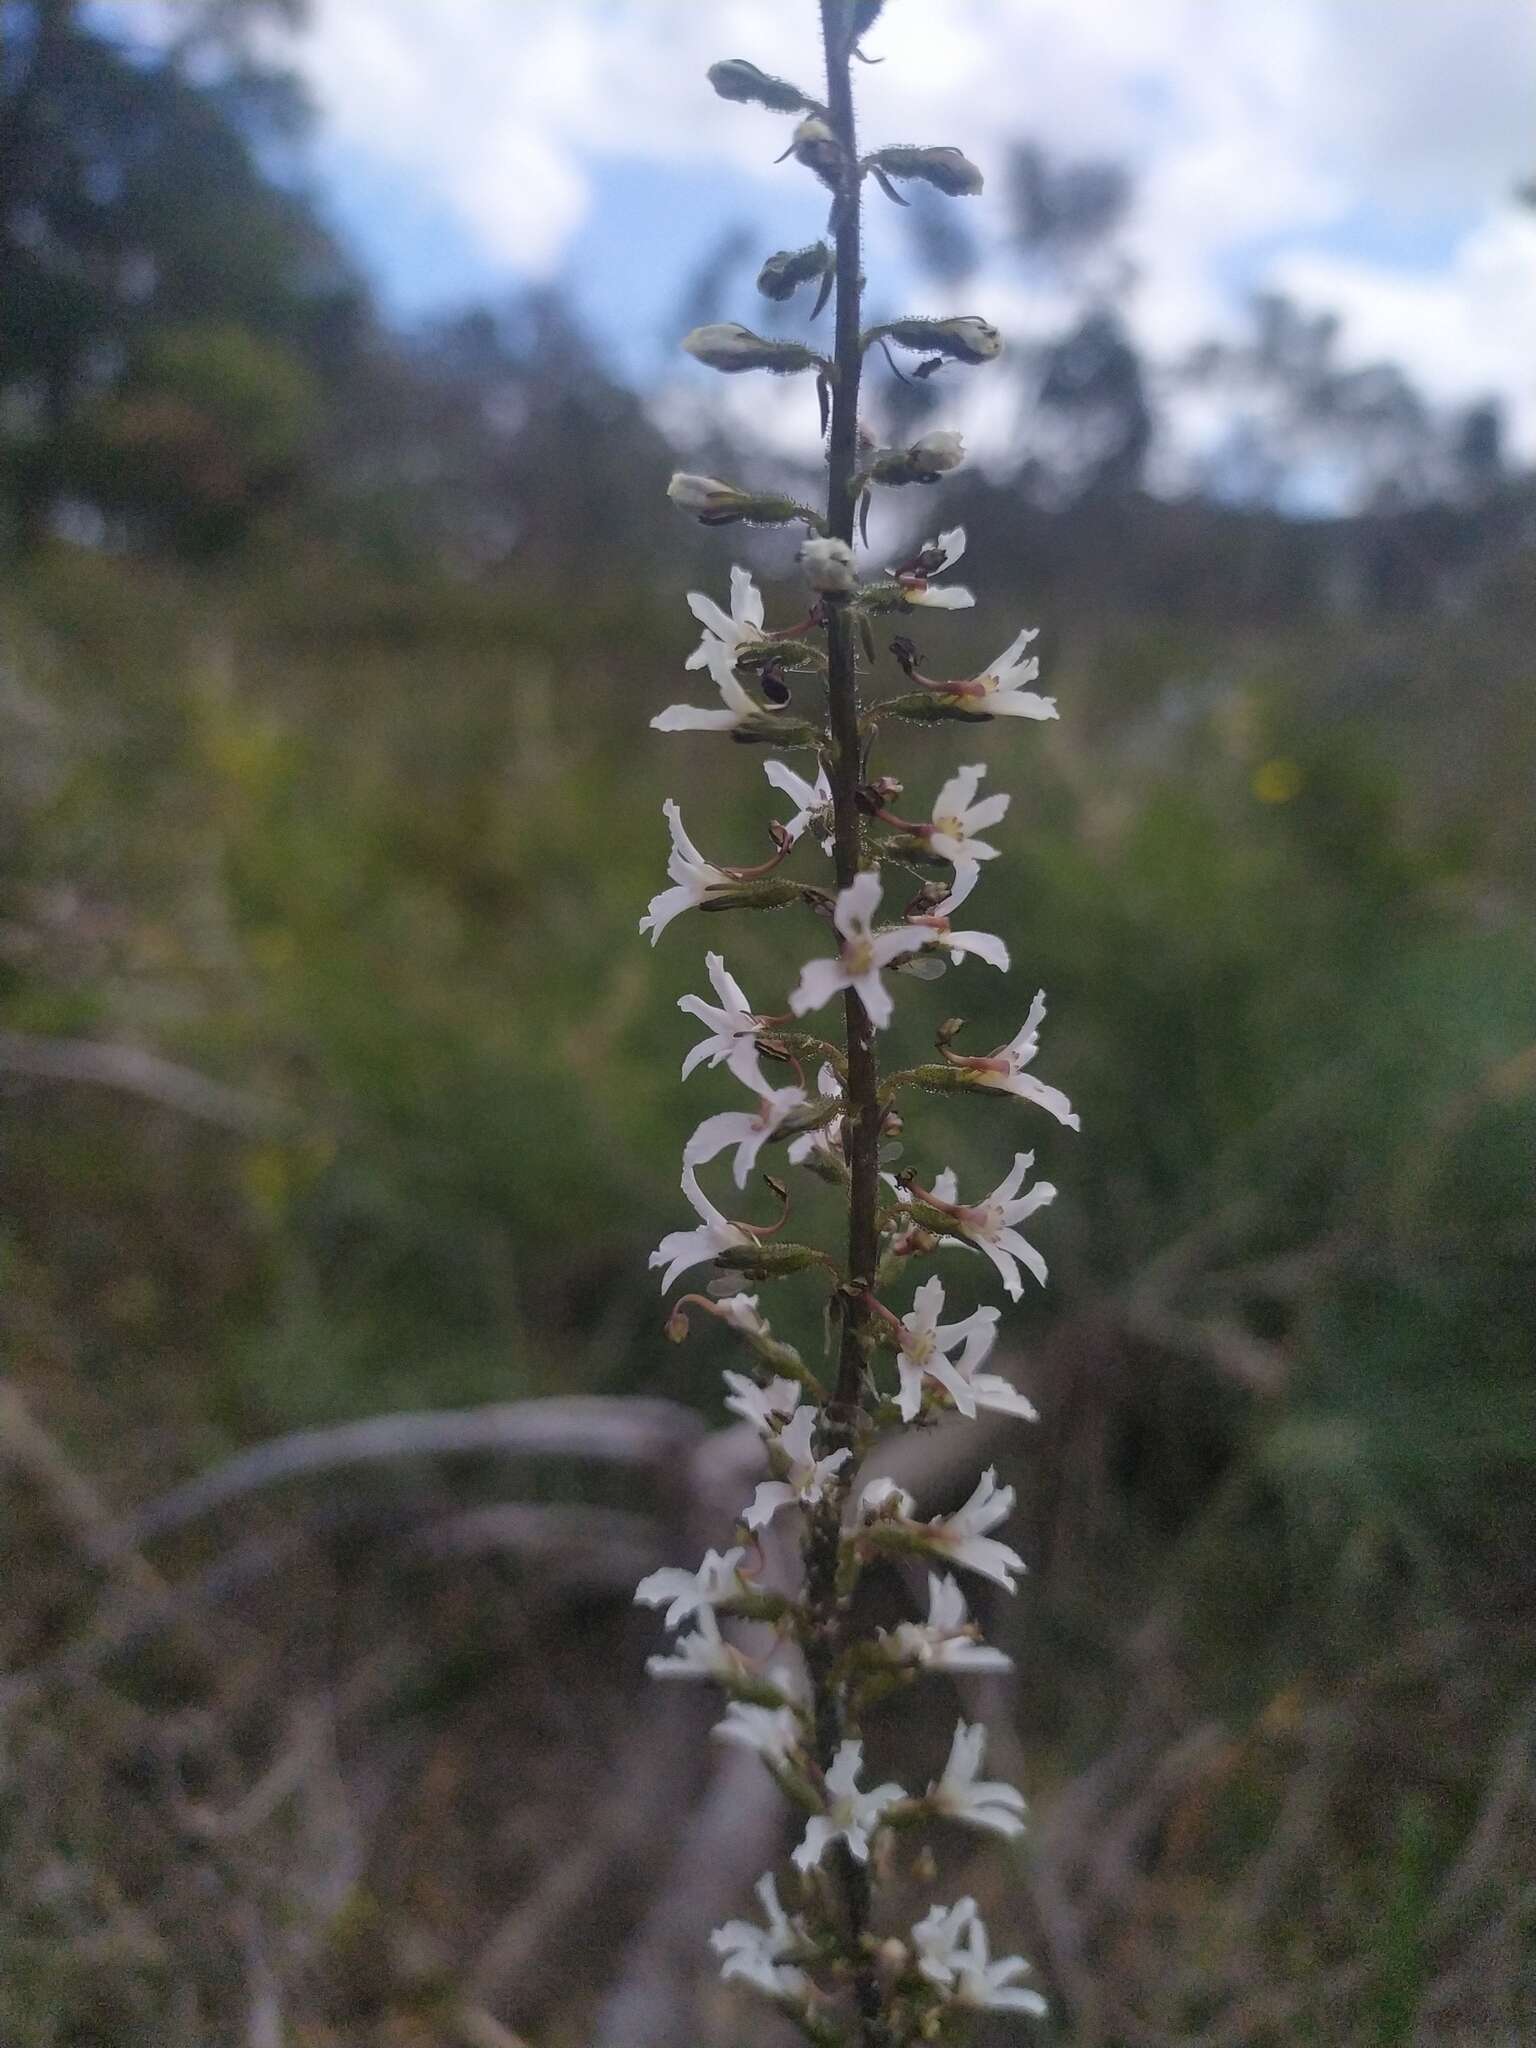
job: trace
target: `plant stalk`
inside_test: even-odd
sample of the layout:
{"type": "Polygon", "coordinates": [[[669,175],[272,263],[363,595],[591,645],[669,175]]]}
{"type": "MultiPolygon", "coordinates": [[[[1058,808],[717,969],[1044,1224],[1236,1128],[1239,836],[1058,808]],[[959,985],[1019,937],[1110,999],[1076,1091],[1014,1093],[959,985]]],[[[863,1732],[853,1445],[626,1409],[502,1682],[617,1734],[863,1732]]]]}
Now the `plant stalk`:
{"type": "MultiPolygon", "coordinates": [[[[850,71],[854,0],[820,0],[826,70],[828,120],[841,150],[843,174],[835,199],[836,290],[826,532],[852,546],[854,533],[861,343],[861,194],[850,71]]],[[[863,1334],[868,1312],[862,1299],[878,1265],[878,1153],[882,1122],[874,1030],[855,992],[845,995],[847,1065],[844,1130],[849,1181],[847,1287],[842,1296],[838,1372],[823,1428],[829,1447],[854,1444],[864,1376],[863,1334]]],[[[864,826],[856,798],[861,778],[860,710],[853,624],[844,605],[830,601],[825,607],[835,873],[839,889],[849,887],[863,864],[864,826]]],[[[812,1625],[806,1648],[818,1763],[827,1768],[846,1729],[844,1703],[833,1673],[848,1625],[837,1592],[841,1499],[827,1502],[810,1523],[805,1546],[806,1598],[812,1625]]],[[[833,1866],[842,1904],[861,2048],[890,2048],[878,1975],[864,1951],[870,1913],[870,1874],[839,1843],[833,1866]]]]}

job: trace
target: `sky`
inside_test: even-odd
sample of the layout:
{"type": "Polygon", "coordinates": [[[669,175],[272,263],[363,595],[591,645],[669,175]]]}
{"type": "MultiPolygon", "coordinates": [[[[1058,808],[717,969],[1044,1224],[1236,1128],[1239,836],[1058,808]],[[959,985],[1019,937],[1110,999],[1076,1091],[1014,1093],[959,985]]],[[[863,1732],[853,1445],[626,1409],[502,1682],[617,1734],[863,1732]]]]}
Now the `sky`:
{"type": "MultiPolygon", "coordinates": [[[[884,61],[858,71],[863,141],[956,142],[986,168],[1025,136],[1072,157],[1112,156],[1135,172],[1137,197],[1123,240],[1139,271],[1130,314],[1145,344],[1163,357],[1235,325],[1251,292],[1269,287],[1341,316],[1345,360],[1398,359],[1433,398],[1453,403],[1501,394],[1520,447],[1536,454],[1536,215],[1513,196],[1536,172],[1536,7],[1531,0],[891,0],[865,47],[884,61]]],[[[717,100],[703,77],[714,58],[738,55],[818,91],[819,51],[813,0],[311,0],[308,29],[277,46],[308,83],[321,119],[311,159],[330,215],[363,257],[393,311],[409,318],[532,280],[562,280],[626,369],[650,374],[672,344],[680,282],[731,222],[754,226],[763,251],[812,239],[823,226],[824,200],[805,172],[772,162],[789,137],[786,118],[717,100]]],[[[1044,317],[1000,252],[1000,211],[985,200],[961,202],[984,253],[973,306],[1005,326],[1044,317]]],[[[869,262],[910,278],[894,212],[875,199],[869,262]]],[[[950,310],[926,283],[906,311],[950,310]]]]}

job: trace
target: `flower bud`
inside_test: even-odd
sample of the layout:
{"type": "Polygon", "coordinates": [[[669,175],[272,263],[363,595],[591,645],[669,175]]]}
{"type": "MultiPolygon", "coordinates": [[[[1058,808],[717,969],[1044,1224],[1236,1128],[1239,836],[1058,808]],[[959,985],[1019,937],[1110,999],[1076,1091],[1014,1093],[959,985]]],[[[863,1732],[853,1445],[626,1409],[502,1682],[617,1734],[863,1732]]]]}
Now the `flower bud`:
{"type": "Polygon", "coordinates": [[[757,289],[764,296],[776,302],[786,302],[800,286],[815,279],[830,277],[835,265],[833,251],[825,241],[818,241],[808,247],[792,251],[779,251],[765,260],[757,280],[757,289]]]}
{"type": "Polygon", "coordinates": [[[852,550],[846,542],[832,537],[814,537],[803,542],[798,551],[798,559],[811,588],[822,594],[845,595],[854,591],[858,582],[852,550]]]}
{"type": "Polygon", "coordinates": [[[801,343],[768,339],[737,323],[715,323],[696,328],[683,338],[682,349],[715,370],[732,373],[764,368],[778,374],[793,374],[820,365],[823,359],[801,343]]]}
{"type": "Polygon", "coordinates": [[[934,354],[972,365],[979,365],[996,358],[1001,351],[1002,339],[996,327],[977,316],[955,316],[947,319],[909,318],[885,324],[871,331],[866,340],[881,338],[918,353],[934,354]]]}
{"type": "Polygon", "coordinates": [[[776,111],[785,113],[818,111],[820,104],[789,82],[768,74],[747,60],[738,58],[718,62],[711,66],[706,74],[717,95],[736,103],[755,103],[776,111]]]}
{"type": "Polygon", "coordinates": [[[790,499],[775,495],[750,493],[715,478],[677,471],[670,480],[666,494],[674,503],[709,527],[740,522],[758,525],[778,525],[805,518],[805,510],[790,499]]]}
{"type": "Polygon", "coordinates": [[[981,170],[957,148],[950,146],[925,147],[893,146],[880,150],[866,160],[870,167],[890,178],[924,181],[951,197],[974,196],[982,191],[984,182],[981,170]]]}
{"type": "Polygon", "coordinates": [[[844,160],[843,150],[827,120],[813,113],[799,123],[795,130],[790,151],[798,162],[815,173],[825,183],[835,188],[840,181],[844,160]]]}
{"type": "Polygon", "coordinates": [[[665,1335],[672,1344],[680,1344],[687,1340],[690,1329],[689,1318],[680,1305],[672,1311],[664,1326],[665,1335]]]}
{"type": "Polygon", "coordinates": [[[961,466],[964,460],[964,444],[962,436],[954,430],[934,430],[904,449],[883,450],[876,456],[868,471],[874,481],[887,485],[936,482],[942,475],[961,466]]]}

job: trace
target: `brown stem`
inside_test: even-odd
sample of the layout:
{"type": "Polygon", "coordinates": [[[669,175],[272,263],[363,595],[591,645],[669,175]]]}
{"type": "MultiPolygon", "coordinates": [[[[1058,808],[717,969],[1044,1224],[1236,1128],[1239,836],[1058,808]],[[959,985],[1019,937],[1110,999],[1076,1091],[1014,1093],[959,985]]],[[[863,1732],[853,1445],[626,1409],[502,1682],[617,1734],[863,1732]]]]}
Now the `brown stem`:
{"type": "MultiPolygon", "coordinates": [[[[836,260],[835,363],[828,447],[827,532],[851,546],[854,540],[861,343],[860,175],[849,68],[855,11],[851,0],[820,0],[827,81],[827,116],[841,152],[843,175],[834,198],[836,260]]],[[[878,1266],[879,1150],[882,1120],[874,1030],[856,994],[845,997],[847,1060],[844,1137],[849,1174],[847,1287],[841,1294],[842,1329],[836,1385],[823,1430],[831,1446],[853,1445],[862,1393],[867,1312],[862,1296],[878,1266]]],[[[864,863],[864,828],[856,797],[861,779],[860,712],[853,627],[844,603],[824,604],[835,872],[839,888],[848,888],[864,863]]],[[[811,1521],[805,1544],[806,1594],[810,1618],[806,1655],[812,1687],[816,1760],[824,1770],[830,1765],[846,1727],[845,1702],[837,1671],[848,1623],[838,1596],[840,1502],[828,1502],[811,1521]]],[[[891,2048],[878,1974],[864,1950],[870,1915],[870,1876],[838,1845],[833,1866],[842,1899],[848,1960],[852,1966],[860,2048],[891,2048]]]]}

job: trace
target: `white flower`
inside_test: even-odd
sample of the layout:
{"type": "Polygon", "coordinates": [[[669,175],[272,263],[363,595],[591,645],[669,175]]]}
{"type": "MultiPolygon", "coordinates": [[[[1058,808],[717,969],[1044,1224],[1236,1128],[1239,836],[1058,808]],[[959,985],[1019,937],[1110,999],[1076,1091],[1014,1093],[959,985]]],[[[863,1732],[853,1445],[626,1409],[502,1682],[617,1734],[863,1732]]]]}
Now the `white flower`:
{"type": "Polygon", "coordinates": [[[934,802],[931,824],[924,836],[930,851],[954,864],[958,874],[981,860],[997,857],[998,849],[976,836],[1001,820],[1012,801],[1007,794],[995,795],[978,802],[975,795],[986,770],[984,766],[976,765],[961,769],[943,785],[934,802]]]}
{"type": "Polygon", "coordinates": [[[941,1987],[953,1986],[960,1962],[966,1953],[964,1938],[969,1925],[976,1917],[976,1901],[966,1896],[948,1908],[936,1905],[912,1929],[912,1937],[918,1956],[918,1972],[931,1983],[941,1987]]]}
{"type": "Polygon", "coordinates": [[[1017,1034],[986,1061],[976,1063],[973,1070],[981,1086],[1001,1092],[1006,1092],[1037,1104],[1068,1128],[1079,1130],[1080,1121],[1063,1092],[1045,1083],[1026,1071],[1038,1049],[1038,1031],[1046,1012],[1046,995],[1041,990],[1036,996],[1023,1026],[1017,1034]]]}
{"type": "MultiPolygon", "coordinates": [[[[791,1164],[804,1165],[814,1160],[825,1164],[835,1169],[843,1164],[842,1136],[843,1120],[840,1115],[792,1139],[787,1146],[787,1157],[791,1164]]],[[[824,1062],[818,1072],[818,1091],[824,1100],[840,1099],[843,1090],[835,1070],[829,1062],[824,1062]]]]}
{"type": "Polygon", "coordinates": [[[907,1521],[916,1513],[916,1502],[914,1497],[889,1476],[882,1476],[867,1483],[861,1491],[859,1507],[861,1517],[865,1522],[888,1516],[907,1521]]]}
{"type": "Polygon", "coordinates": [[[677,472],[672,475],[667,488],[667,496],[683,510],[696,514],[717,513],[740,499],[742,494],[736,487],[717,479],[692,473],[677,472]]]}
{"type": "Polygon", "coordinates": [[[797,1017],[824,1006],[841,989],[854,988],[874,1029],[882,1029],[890,1020],[894,1006],[881,981],[881,970],[899,958],[923,948],[927,934],[910,926],[875,934],[871,924],[880,904],[882,892],[878,874],[866,870],[838,895],[833,921],[844,942],[838,957],[809,962],[789,999],[791,1009],[797,1017]]]}
{"type": "Polygon", "coordinates": [[[788,1706],[772,1708],[733,1700],[727,1707],[725,1718],[711,1731],[715,1739],[749,1749],[760,1755],[771,1769],[785,1769],[800,1746],[802,1737],[800,1720],[794,1709],[788,1706]]]}
{"type": "Polygon", "coordinates": [[[691,1048],[681,1068],[684,1080],[706,1059],[713,1069],[723,1062],[747,1085],[756,1086],[759,1070],[755,1039],[760,1024],[738,983],[725,968],[722,954],[706,954],[706,968],[719,1002],[719,1007],[691,994],[678,998],[678,1008],[708,1026],[710,1035],[691,1048]]]}
{"type": "Polygon", "coordinates": [[[741,1575],[739,1566],[747,1553],[743,1548],[735,1547],[723,1552],[708,1549],[696,1573],[682,1568],[662,1568],[641,1580],[634,1595],[635,1602],[655,1608],[668,1603],[664,1626],[674,1630],[692,1615],[730,1602],[753,1590],[741,1575]]]}
{"type": "Polygon", "coordinates": [[[974,605],[974,595],[962,586],[935,586],[931,579],[950,568],[963,555],[966,544],[965,529],[958,527],[940,533],[935,539],[924,543],[911,565],[887,571],[902,584],[907,605],[949,609],[968,608],[974,605]]]}
{"type": "Polygon", "coordinates": [[[758,1297],[741,1292],[721,1297],[715,1304],[715,1311],[719,1318],[729,1323],[740,1332],[751,1337],[765,1338],[770,1335],[769,1325],[758,1309],[758,1297]]]}
{"type": "Polygon", "coordinates": [[[797,558],[812,589],[823,594],[848,594],[858,587],[853,552],[846,542],[832,537],[813,537],[805,540],[799,548],[797,558]]]}
{"type": "Polygon", "coordinates": [[[968,1946],[954,1956],[955,1980],[951,1995],[952,2003],[978,2010],[1016,2010],[1040,2017],[1048,2011],[1047,2001],[1036,1991],[1015,1985],[1015,1979],[1030,1972],[1030,1966],[1022,1957],[1013,1956],[990,1962],[988,1936],[980,1917],[971,1917],[968,1946]]]}
{"type": "Polygon", "coordinates": [[[688,606],[704,629],[702,640],[684,664],[690,670],[709,665],[716,650],[725,655],[732,667],[740,660],[742,649],[758,645],[767,637],[763,629],[764,611],[763,599],[749,571],[736,565],[730,571],[731,607],[729,615],[704,593],[690,592],[687,598],[688,606]]]}
{"type": "Polygon", "coordinates": [[[761,1150],[786,1120],[809,1107],[809,1099],[798,1085],[775,1091],[768,1088],[760,1071],[750,1075],[732,1067],[747,1084],[760,1089],[757,1111],[724,1111],[704,1120],[685,1144],[684,1165],[707,1163],[728,1147],[736,1147],[734,1177],[737,1188],[743,1188],[761,1150]]]}
{"type": "Polygon", "coordinates": [[[800,1401],[800,1386],[795,1380],[777,1375],[764,1387],[745,1375],[727,1369],[722,1376],[731,1391],[724,1403],[725,1408],[747,1421],[765,1437],[774,1434],[783,1422],[793,1415],[800,1401]]]}
{"type": "Polygon", "coordinates": [[[706,638],[703,648],[706,663],[723,700],[722,709],[711,709],[682,704],[669,706],[650,720],[651,728],[663,732],[694,730],[728,731],[749,727],[766,731],[773,715],[752,698],[735,676],[733,659],[724,647],[706,638]]]}
{"type": "Polygon", "coordinates": [[[953,471],[962,465],[965,459],[963,436],[956,430],[934,430],[925,434],[912,444],[909,452],[920,464],[923,469],[936,475],[953,471]]]}
{"type": "Polygon", "coordinates": [[[726,1219],[703,1194],[691,1168],[685,1165],[681,1179],[682,1190],[701,1220],[701,1228],[669,1233],[649,1259],[650,1268],[666,1267],[660,1288],[664,1294],[678,1275],[694,1266],[711,1261],[727,1250],[751,1246],[755,1241],[749,1233],[726,1219]]]}
{"type": "Polygon", "coordinates": [[[995,1339],[999,1312],[995,1307],[982,1307],[962,1322],[940,1325],[946,1290],[935,1275],[916,1289],[913,1309],[902,1318],[897,1365],[900,1384],[898,1407],[904,1421],[912,1422],[921,1410],[924,1378],[930,1378],[944,1388],[962,1414],[974,1418],[977,1406],[971,1382],[974,1371],[988,1354],[995,1339]],[[948,1355],[963,1344],[963,1354],[957,1362],[948,1355]]]}
{"type": "Polygon", "coordinates": [[[765,1527],[781,1507],[801,1503],[808,1506],[820,1503],[828,1484],[852,1453],[844,1447],[819,1460],[814,1456],[812,1438],[819,1412],[809,1403],[796,1409],[776,1439],[776,1447],[788,1465],[784,1478],[760,1482],[743,1518],[748,1528],[758,1531],[765,1527]]]}
{"type": "Polygon", "coordinates": [[[651,1677],[691,1680],[711,1680],[729,1685],[747,1680],[758,1682],[759,1676],[754,1666],[742,1653],[724,1641],[713,1607],[705,1605],[699,1609],[697,1627],[693,1634],[678,1639],[670,1655],[655,1654],[647,1657],[646,1668],[651,1677]]]}
{"type": "Polygon", "coordinates": [[[952,1515],[913,1525],[926,1548],[954,1563],[977,1572],[1012,1593],[1016,1588],[1014,1573],[1024,1571],[1024,1562],[1013,1549],[985,1533],[1007,1519],[1016,1498],[1012,1487],[997,1488],[995,1468],[986,1469],[969,1499],[952,1515]]]}
{"type": "Polygon", "coordinates": [[[1037,720],[1056,719],[1058,715],[1055,700],[1028,691],[1022,686],[1037,679],[1039,674],[1039,658],[1024,656],[1024,649],[1038,634],[1038,629],[1023,629],[998,660],[973,680],[981,687],[983,708],[992,715],[1011,715],[1037,720]]]}
{"type": "Polygon", "coordinates": [[[808,829],[813,829],[824,853],[830,851],[832,834],[831,810],[832,795],[825,768],[819,768],[815,784],[809,783],[776,757],[763,763],[765,776],[772,786],[789,796],[800,808],[782,827],[792,845],[798,841],[808,829]]]}
{"type": "Polygon", "coordinates": [[[1008,1177],[980,1204],[961,1209],[955,1223],[964,1240],[982,1251],[998,1269],[1010,1299],[1019,1300],[1024,1292],[1017,1264],[1020,1260],[1043,1286],[1049,1273],[1042,1255],[1013,1227],[1056,1198],[1055,1185],[1041,1181],[1021,1197],[1018,1192],[1033,1161],[1033,1153],[1018,1153],[1008,1177]]]}
{"type": "Polygon", "coordinates": [[[929,1572],[929,1613],[925,1623],[902,1622],[892,1632],[880,1631],[883,1650],[896,1662],[929,1670],[987,1672],[1004,1672],[1012,1668],[1011,1661],[1003,1652],[978,1641],[961,1588],[952,1577],[929,1572]]]}
{"type": "Polygon", "coordinates": [[[804,1972],[784,1959],[799,1952],[806,1940],[802,1926],[783,1912],[772,1873],[761,1878],[754,1890],[769,1923],[766,1929],[744,1920],[731,1920],[712,1932],[709,1945],[724,1959],[720,1972],[723,1980],[738,1979],[775,1998],[802,1998],[810,1986],[804,1972]]]}
{"type": "Polygon", "coordinates": [[[949,927],[953,913],[973,891],[981,871],[975,862],[956,868],[953,885],[948,895],[929,913],[915,920],[935,933],[933,943],[948,951],[952,964],[958,964],[964,955],[970,954],[1006,973],[1010,966],[1010,956],[1005,942],[994,934],[977,931],[954,931],[949,927]]]}
{"type": "Polygon", "coordinates": [[[842,1742],[826,1775],[827,1811],[810,1819],[801,1842],[792,1854],[792,1860],[802,1872],[818,1865],[829,1845],[841,1837],[857,1862],[868,1862],[871,1835],[886,1809],[904,1796],[901,1786],[890,1782],[865,1793],[857,1790],[857,1779],[862,1767],[862,1741],[853,1739],[842,1742]]]}
{"type": "Polygon", "coordinates": [[[675,886],[660,893],[651,900],[647,914],[639,923],[640,933],[650,930],[653,946],[667,925],[680,913],[703,903],[712,887],[731,882],[733,878],[703,858],[691,842],[682,823],[679,805],[669,798],[662,807],[668,821],[672,842],[667,871],[675,886]]]}
{"type": "Polygon", "coordinates": [[[1004,1782],[979,1780],[977,1776],[984,1754],[986,1731],[980,1723],[968,1725],[962,1721],[957,1726],[942,1777],[929,1788],[927,1798],[931,1808],[950,1818],[1009,1837],[1024,1831],[1024,1797],[1016,1788],[1004,1782]]]}

